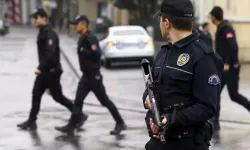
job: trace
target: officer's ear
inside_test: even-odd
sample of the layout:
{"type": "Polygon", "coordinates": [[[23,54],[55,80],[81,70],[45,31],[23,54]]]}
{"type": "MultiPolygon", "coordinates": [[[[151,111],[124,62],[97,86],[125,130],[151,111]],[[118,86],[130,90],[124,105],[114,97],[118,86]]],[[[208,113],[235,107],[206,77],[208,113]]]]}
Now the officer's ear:
{"type": "Polygon", "coordinates": [[[164,24],[167,29],[171,27],[171,25],[170,21],[166,18],[165,17],[163,24],[164,22],[164,24]]]}

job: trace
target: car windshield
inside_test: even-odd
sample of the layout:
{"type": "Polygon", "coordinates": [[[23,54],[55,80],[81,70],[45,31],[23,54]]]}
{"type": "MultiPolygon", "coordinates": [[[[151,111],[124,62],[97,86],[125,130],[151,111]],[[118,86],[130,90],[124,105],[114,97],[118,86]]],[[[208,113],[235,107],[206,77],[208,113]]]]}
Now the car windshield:
{"type": "Polygon", "coordinates": [[[144,35],[144,32],[140,30],[118,30],[120,31],[115,31],[113,32],[113,36],[119,36],[134,35],[144,35]]]}

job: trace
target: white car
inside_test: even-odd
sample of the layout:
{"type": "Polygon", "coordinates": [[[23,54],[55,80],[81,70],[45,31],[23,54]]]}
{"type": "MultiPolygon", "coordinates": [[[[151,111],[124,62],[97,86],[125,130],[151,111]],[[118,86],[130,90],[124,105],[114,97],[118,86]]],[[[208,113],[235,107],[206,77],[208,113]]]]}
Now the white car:
{"type": "Polygon", "coordinates": [[[108,29],[108,33],[106,35],[104,39],[99,42],[101,48],[103,53],[102,56],[102,60],[104,64],[107,68],[111,67],[111,63],[113,62],[128,61],[140,61],[145,58],[152,62],[154,56],[155,50],[153,41],[144,28],[140,26],[113,26],[108,29]]]}

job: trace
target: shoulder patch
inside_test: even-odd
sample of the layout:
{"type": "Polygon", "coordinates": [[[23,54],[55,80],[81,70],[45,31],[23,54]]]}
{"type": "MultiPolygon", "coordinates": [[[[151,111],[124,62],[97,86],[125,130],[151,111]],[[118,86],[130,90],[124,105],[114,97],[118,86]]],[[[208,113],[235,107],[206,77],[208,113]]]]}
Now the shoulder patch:
{"type": "Polygon", "coordinates": [[[227,40],[229,38],[233,38],[234,36],[235,35],[231,32],[228,32],[226,35],[227,40]]]}
{"type": "Polygon", "coordinates": [[[92,44],[91,48],[94,52],[95,50],[96,52],[97,48],[96,44],[92,44]]]}
{"type": "Polygon", "coordinates": [[[49,40],[48,41],[48,45],[53,45],[53,40],[51,39],[49,40]]]}
{"type": "Polygon", "coordinates": [[[219,76],[215,74],[214,74],[210,76],[208,80],[208,83],[212,85],[217,85],[221,83],[219,76]]]}

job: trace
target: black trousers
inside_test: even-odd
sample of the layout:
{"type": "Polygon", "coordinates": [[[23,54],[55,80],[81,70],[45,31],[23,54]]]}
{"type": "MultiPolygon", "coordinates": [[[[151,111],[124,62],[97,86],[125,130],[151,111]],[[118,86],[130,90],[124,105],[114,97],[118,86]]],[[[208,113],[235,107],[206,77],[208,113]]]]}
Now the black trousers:
{"type": "Polygon", "coordinates": [[[70,111],[72,112],[73,108],[73,103],[63,95],[62,90],[61,84],[60,83],[60,79],[62,72],[63,71],[60,71],[56,72],[52,72],[54,73],[46,72],[42,73],[36,77],[32,93],[32,107],[30,112],[29,121],[35,122],[37,118],[38,113],[39,113],[42,95],[43,95],[46,89],[50,89],[49,90],[54,100],[64,106],[70,111]]]}
{"type": "Polygon", "coordinates": [[[194,138],[189,138],[177,140],[172,140],[166,141],[166,142],[163,146],[163,143],[162,145],[159,139],[156,139],[152,138],[146,143],[145,148],[147,150],[207,150],[209,149],[209,145],[207,143],[201,144],[199,144],[195,143],[194,138]]]}
{"type": "Polygon", "coordinates": [[[103,78],[101,74],[100,73],[96,73],[86,76],[87,75],[83,75],[79,82],[74,105],[73,112],[71,116],[71,122],[72,120],[73,124],[76,124],[79,119],[80,116],[82,111],[84,100],[88,93],[91,91],[93,92],[101,104],[106,107],[110,112],[116,123],[120,124],[124,123],[124,122],[118,110],[112,101],[107,96],[105,88],[103,84],[103,78]]]}
{"type": "MultiPolygon", "coordinates": [[[[222,77],[221,92],[226,84],[228,89],[229,95],[231,100],[241,105],[247,109],[250,113],[250,103],[247,98],[238,93],[239,84],[240,66],[239,66],[236,68],[232,66],[228,72],[224,72],[222,77]]],[[[218,105],[217,111],[218,109],[215,120],[218,124],[219,120],[220,112],[220,98],[217,107],[218,105]]]]}

